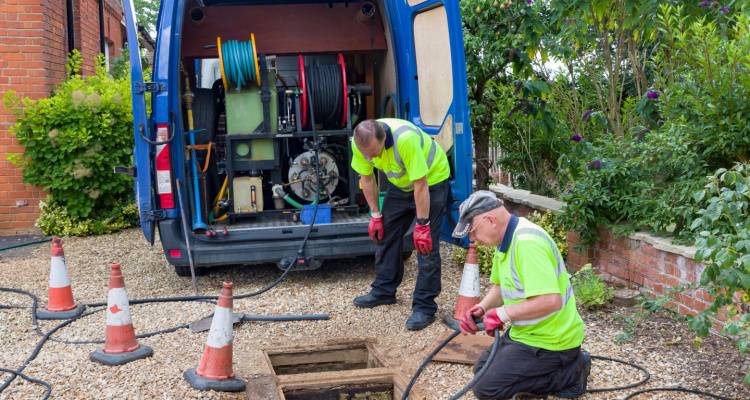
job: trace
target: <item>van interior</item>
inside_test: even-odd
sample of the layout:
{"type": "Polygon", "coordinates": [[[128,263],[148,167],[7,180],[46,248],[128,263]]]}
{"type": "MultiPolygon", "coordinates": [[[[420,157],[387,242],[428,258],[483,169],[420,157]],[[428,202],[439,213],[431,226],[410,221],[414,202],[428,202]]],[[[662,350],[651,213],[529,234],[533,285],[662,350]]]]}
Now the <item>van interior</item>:
{"type": "Polygon", "coordinates": [[[395,100],[396,75],[388,23],[381,0],[322,2],[276,2],[204,0],[200,2],[189,0],[183,17],[181,49],[181,97],[186,140],[186,171],[193,229],[212,235],[218,229],[241,230],[309,224],[315,212],[315,223],[340,223],[365,222],[369,219],[366,201],[358,186],[358,178],[350,166],[351,151],[349,141],[355,125],[364,119],[399,116],[395,100]]]}

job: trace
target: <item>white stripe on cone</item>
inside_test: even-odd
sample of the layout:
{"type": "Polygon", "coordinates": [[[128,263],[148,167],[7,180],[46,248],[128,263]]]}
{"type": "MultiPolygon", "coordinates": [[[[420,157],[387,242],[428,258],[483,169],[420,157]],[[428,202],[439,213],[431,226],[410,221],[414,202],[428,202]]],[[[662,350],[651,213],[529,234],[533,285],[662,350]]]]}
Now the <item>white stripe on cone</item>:
{"type": "Polygon", "coordinates": [[[232,312],[229,308],[216,306],[210,330],[207,339],[207,346],[215,348],[221,348],[232,344],[233,335],[232,312]]]}
{"type": "Polygon", "coordinates": [[[122,326],[131,325],[132,321],[129,308],[129,302],[125,288],[113,288],[108,290],[108,302],[106,318],[106,322],[108,326],[122,326]]]}
{"type": "Polygon", "coordinates": [[[480,291],[479,268],[477,264],[465,264],[459,289],[459,296],[470,297],[480,297],[480,291]]]}
{"type": "Polygon", "coordinates": [[[54,288],[62,288],[67,287],[71,285],[64,257],[56,256],[51,256],[51,265],[49,281],[49,287],[54,288]]]}

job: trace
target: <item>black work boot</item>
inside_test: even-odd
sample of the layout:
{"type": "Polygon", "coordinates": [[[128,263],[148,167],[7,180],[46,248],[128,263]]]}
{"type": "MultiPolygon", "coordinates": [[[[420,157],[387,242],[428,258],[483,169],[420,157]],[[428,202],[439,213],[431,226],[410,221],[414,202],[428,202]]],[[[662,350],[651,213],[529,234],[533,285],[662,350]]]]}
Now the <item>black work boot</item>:
{"type": "Polygon", "coordinates": [[[414,311],[406,321],[406,329],[415,331],[420,330],[425,328],[435,321],[435,316],[432,314],[427,314],[418,311],[414,311]]]}
{"type": "Polygon", "coordinates": [[[369,292],[368,294],[356,297],[353,301],[354,305],[360,308],[373,308],[377,306],[383,305],[396,304],[396,298],[392,296],[376,296],[369,292]]]}
{"type": "Polygon", "coordinates": [[[583,368],[577,382],[569,387],[555,394],[557,396],[563,398],[576,398],[581,396],[587,391],[587,380],[590,374],[591,362],[591,355],[586,351],[581,351],[580,355],[583,360],[583,368]]]}

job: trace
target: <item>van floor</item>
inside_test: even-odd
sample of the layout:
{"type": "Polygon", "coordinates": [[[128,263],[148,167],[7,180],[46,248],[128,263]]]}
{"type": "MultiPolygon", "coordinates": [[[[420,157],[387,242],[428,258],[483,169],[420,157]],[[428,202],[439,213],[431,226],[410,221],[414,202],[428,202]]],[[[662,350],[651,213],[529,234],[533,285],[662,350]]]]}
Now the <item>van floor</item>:
{"type": "MultiPolygon", "coordinates": [[[[301,221],[297,222],[293,222],[291,214],[280,214],[268,216],[262,219],[241,219],[227,227],[231,231],[241,231],[270,228],[292,226],[304,226],[308,225],[301,221]]],[[[331,216],[331,221],[329,225],[348,225],[358,223],[368,223],[370,218],[367,214],[355,214],[343,212],[333,212],[331,216]]]]}

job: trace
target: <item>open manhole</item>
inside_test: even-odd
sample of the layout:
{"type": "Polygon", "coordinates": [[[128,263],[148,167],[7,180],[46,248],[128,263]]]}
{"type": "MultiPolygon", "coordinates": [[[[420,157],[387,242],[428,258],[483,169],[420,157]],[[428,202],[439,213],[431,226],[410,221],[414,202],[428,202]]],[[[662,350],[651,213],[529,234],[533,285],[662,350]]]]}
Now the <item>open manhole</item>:
{"type": "Polygon", "coordinates": [[[304,388],[292,389],[287,389],[283,391],[284,396],[286,400],[394,400],[394,388],[393,384],[381,383],[358,383],[360,384],[341,385],[339,386],[313,389],[304,388]]]}
{"type": "MultiPolygon", "coordinates": [[[[341,338],[330,341],[324,344],[296,345],[282,348],[276,347],[264,350],[268,374],[272,371],[276,389],[274,400],[401,400],[408,380],[399,370],[392,367],[392,361],[377,347],[372,339],[341,338]]],[[[268,395],[249,384],[248,389],[248,400],[269,400],[268,395]]],[[[420,388],[413,388],[410,398],[417,400],[426,400],[434,397],[426,396],[420,388]]]]}
{"type": "Polygon", "coordinates": [[[265,352],[276,375],[284,375],[339,371],[345,371],[372,368],[379,368],[384,365],[374,356],[369,343],[364,342],[336,345],[330,345],[313,348],[297,348],[273,350],[265,352]]]}

